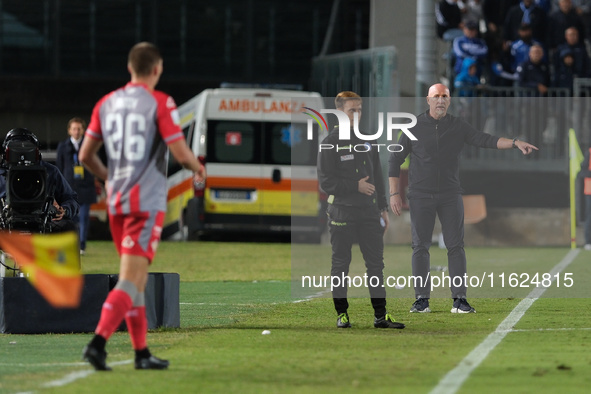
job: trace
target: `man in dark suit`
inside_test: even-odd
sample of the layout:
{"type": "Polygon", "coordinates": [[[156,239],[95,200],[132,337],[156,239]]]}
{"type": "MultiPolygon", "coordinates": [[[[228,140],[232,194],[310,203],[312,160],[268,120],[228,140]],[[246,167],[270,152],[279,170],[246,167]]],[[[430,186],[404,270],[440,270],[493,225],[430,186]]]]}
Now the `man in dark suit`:
{"type": "Polygon", "coordinates": [[[74,117],[68,123],[68,129],[69,138],[59,144],[57,150],[57,158],[56,165],[62,173],[72,188],[78,195],[78,200],[80,205],[79,222],[80,253],[84,255],[85,251],[89,224],[90,205],[96,202],[96,192],[94,176],[87,170],[81,164],[78,157],[78,151],[82,142],[86,124],[82,118],[74,117]]]}

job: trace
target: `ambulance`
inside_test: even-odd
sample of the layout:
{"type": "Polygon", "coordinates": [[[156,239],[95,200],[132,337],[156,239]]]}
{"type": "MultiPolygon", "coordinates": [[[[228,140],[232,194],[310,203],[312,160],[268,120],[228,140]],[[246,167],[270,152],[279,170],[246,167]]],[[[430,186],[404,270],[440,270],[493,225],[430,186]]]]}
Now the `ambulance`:
{"type": "Polygon", "coordinates": [[[169,202],[167,216],[170,231],[179,230],[184,238],[196,239],[203,234],[225,232],[268,232],[291,233],[317,243],[325,226],[326,216],[323,212],[325,197],[319,191],[316,169],[318,141],[322,139],[324,130],[315,126],[310,133],[310,125],[301,113],[303,108],[323,109],[323,101],[318,93],[292,90],[245,88],[219,88],[206,90],[178,107],[182,127],[190,147],[206,168],[207,178],[203,185],[192,183],[191,172],[180,168],[171,157],[169,168],[169,202]]]}

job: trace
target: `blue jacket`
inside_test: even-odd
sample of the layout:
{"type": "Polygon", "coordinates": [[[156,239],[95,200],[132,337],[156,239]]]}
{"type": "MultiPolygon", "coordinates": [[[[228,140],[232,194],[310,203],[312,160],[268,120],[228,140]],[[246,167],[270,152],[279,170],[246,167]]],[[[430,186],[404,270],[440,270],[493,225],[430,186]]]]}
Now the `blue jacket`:
{"type": "MultiPolygon", "coordinates": [[[[531,42],[527,43],[522,40],[519,40],[512,43],[510,50],[511,55],[512,59],[511,66],[511,71],[514,72],[516,71],[518,66],[529,59],[529,51],[533,45],[537,45],[542,46],[540,42],[536,40],[532,40],[531,42]]],[[[546,55],[543,56],[546,58],[546,55]]]]}
{"type": "Polygon", "coordinates": [[[466,88],[473,88],[480,84],[480,81],[477,75],[470,75],[469,70],[471,66],[476,65],[476,60],[471,58],[467,58],[463,60],[461,72],[456,76],[454,82],[454,86],[458,92],[458,96],[463,97],[474,97],[474,91],[466,88]]]}
{"type": "MultiPolygon", "coordinates": [[[[456,75],[461,71],[462,63],[465,58],[473,58],[482,63],[486,59],[488,52],[488,48],[484,40],[477,38],[469,38],[465,36],[462,36],[455,39],[453,43],[453,51],[456,58],[455,69],[456,75]]],[[[480,74],[480,67],[479,72],[480,74]]]]}

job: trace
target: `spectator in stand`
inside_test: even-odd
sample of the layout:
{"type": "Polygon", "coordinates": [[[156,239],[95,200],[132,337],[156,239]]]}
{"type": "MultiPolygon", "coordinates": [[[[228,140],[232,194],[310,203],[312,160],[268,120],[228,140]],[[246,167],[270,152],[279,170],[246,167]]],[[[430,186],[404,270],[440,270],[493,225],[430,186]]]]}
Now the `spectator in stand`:
{"type": "Polygon", "coordinates": [[[454,68],[455,73],[457,74],[461,71],[463,60],[466,58],[472,58],[476,60],[478,67],[477,77],[480,77],[484,64],[485,64],[488,52],[488,48],[484,40],[478,37],[478,25],[473,22],[468,22],[463,29],[464,35],[456,38],[453,43],[453,51],[456,61],[454,68]]]}
{"type": "Polygon", "coordinates": [[[530,48],[529,59],[520,65],[517,70],[518,76],[518,84],[520,87],[529,88],[534,91],[530,94],[525,94],[521,107],[522,114],[521,118],[522,122],[521,130],[525,133],[526,138],[538,147],[542,139],[542,132],[545,130],[547,123],[546,115],[548,111],[547,100],[541,97],[547,97],[550,81],[550,70],[548,65],[544,58],[544,50],[540,45],[535,45],[530,48]]]}
{"type": "Polygon", "coordinates": [[[565,31],[570,27],[575,27],[578,31],[580,37],[585,37],[585,31],[583,19],[576,11],[572,4],[572,0],[559,0],[559,9],[551,13],[548,19],[547,42],[548,48],[552,51],[565,42],[565,31]]]}
{"type": "Polygon", "coordinates": [[[499,55],[502,49],[504,24],[509,9],[514,5],[518,4],[519,0],[483,0],[482,9],[482,14],[486,27],[485,39],[489,48],[491,55],[499,55]]]}
{"type": "Polygon", "coordinates": [[[481,87],[480,80],[477,75],[477,63],[475,59],[471,58],[465,58],[463,62],[461,71],[456,77],[454,81],[454,86],[459,97],[475,97],[475,88],[481,87]]]}
{"type": "Polygon", "coordinates": [[[469,22],[473,22],[479,25],[483,17],[482,10],[482,0],[465,0],[458,3],[463,15],[462,16],[462,22],[464,25],[469,22]]]}
{"type": "Polygon", "coordinates": [[[443,38],[443,34],[448,30],[453,29],[461,29],[462,25],[462,13],[458,4],[458,0],[440,0],[436,7],[436,11],[437,33],[439,38],[443,38]]]}
{"type": "Polygon", "coordinates": [[[531,25],[534,39],[544,44],[546,37],[546,14],[541,8],[537,7],[533,0],[522,0],[516,5],[510,8],[507,14],[504,26],[504,39],[511,42],[519,40],[519,36],[518,32],[521,25],[525,23],[531,25]]]}
{"type": "Polygon", "coordinates": [[[553,7],[552,6],[552,1],[550,0],[535,0],[535,3],[537,7],[541,9],[548,15],[551,11],[553,7]]]}
{"type": "Polygon", "coordinates": [[[559,60],[554,70],[553,81],[553,86],[559,88],[567,88],[570,92],[569,96],[573,96],[573,81],[576,76],[574,68],[574,57],[572,52],[568,47],[559,51],[557,51],[556,55],[559,59],[559,60]]]}
{"type": "MultiPolygon", "coordinates": [[[[575,9],[579,15],[582,15],[591,11],[591,0],[572,0],[572,3],[575,9]]],[[[559,4],[560,0],[552,0],[552,2],[551,11],[555,11],[559,9],[559,4]]]]}
{"type": "Polygon", "coordinates": [[[565,30],[565,43],[561,45],[556,49],[553,61],[554,67],[554,86],[561,87],[567,87],[572,90],[573,86],[572,83],[574,78],[587,78],[591,76],[590,69],[589,69],[591,62],[585,46],[579,39],[579,34],[577,28],[571,27],[565,30]],[[568,55],[572,60],[565,59],[568,55]]]}
{"type": "Polygon", "coordinates": [[[487,29],[487,33],[497,34],[502,37],[501,31],[503,30],[505,21],[510,8],[518,4],[520,0],[484,0],[482,7],[483,16],[487,29]]]}
{"type": "Polygon", "coordinates": [[[509,54],[504,44],[504,23],[509,9],[513,6],[519,3],[519,0],[484,0],[482,5],[483,17],[486,27],[486,32],[484,36],[485,41],[489,49],[489,62],[491,65],[491,70],[489,82],[491,86],[510,86],[512,82],[507,77],[510,73],[510,63],[509,54]]]}
{"type": "Polygon", "coordinates": [[[529,58],[517,68],[519,86],[534,89],[537,91],[537,95],[544,96],[547,94],[548,88],[550,85],[550,72],[548,64],[544,59],[544,49],[539,45],[533,45],[530,49],[529,54],[529,58]]]}
{"type": "Polygon", "coordinates": [[[510,48],[511,68],[511,72],[516,72],[518,66],[527,60],[528,60],[530,48],[534,45],[543,46],[540,42],[533,39],[533,35],[532,30],[530,25],[526,24],[522,24],[519,29],[520,40],[513,42],[510,48]]]}
{"type": "MultiPolygon", "coordinates": [[[[578,15],[582,18],[586,36],[580,36],[581,41],[591,38],[591,0],[572,0],[572,3],[578,15]]],[[[559,10],[559,0],[553,0],[553,10],[559,10]]]]}

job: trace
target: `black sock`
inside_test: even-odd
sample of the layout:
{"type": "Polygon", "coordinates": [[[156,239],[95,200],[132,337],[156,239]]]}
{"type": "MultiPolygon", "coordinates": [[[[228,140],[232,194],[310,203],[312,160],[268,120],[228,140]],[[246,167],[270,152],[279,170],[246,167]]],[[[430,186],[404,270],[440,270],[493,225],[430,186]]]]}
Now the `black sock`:
{"type": "Polygon", "coordinates": [[[152,355],[147,347],[146,348],[139,350],[135,350],[135,355],[136,359],[144,358],[148,358],[152,355]]]}
{"type": "Polygon", "coordinates": [[[106,339],[103,337],[99,335],[95,335],[89,344],[91,346],[100,351],[104,351],[106,343],[106,339]]]}

